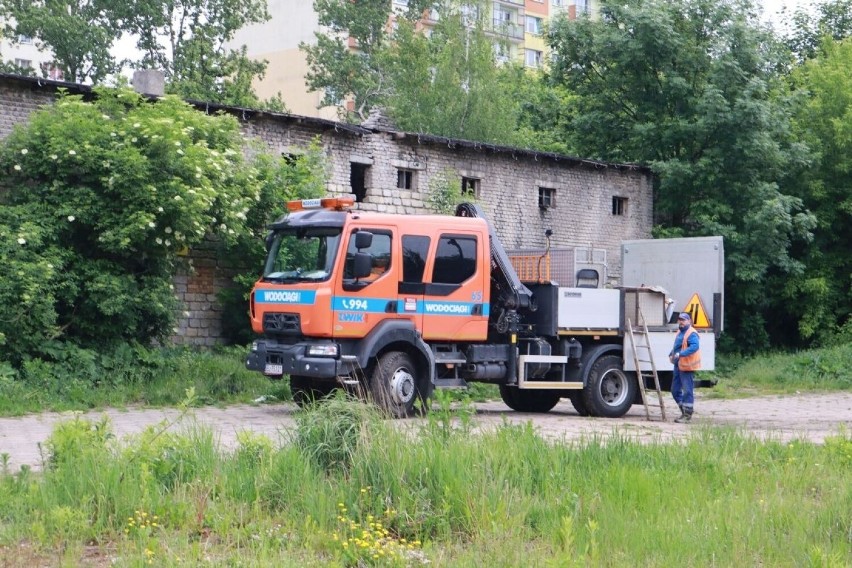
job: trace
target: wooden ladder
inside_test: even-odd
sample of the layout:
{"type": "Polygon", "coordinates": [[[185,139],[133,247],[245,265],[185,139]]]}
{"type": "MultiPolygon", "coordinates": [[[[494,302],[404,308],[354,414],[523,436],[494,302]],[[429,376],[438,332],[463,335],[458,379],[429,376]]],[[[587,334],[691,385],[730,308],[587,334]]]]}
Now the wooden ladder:
{"type": "Polygon", "coordinates": [[[651,350],[649,332],[644,318],[637,305],[639,319],[642,325],[634,327],[630,319],[627,320],[627,328],[637,375],[637,379],[646,415],[648,421],[658,418],[665,422],[666,418],[665,404],[659,381],[658,375],[651,350]],[[649,401],[645,380],[653,378],[653,386],[657,396],[657,402],[649,401]],[[660,417],[652,416],[649,408],[660,408],[660,417]],[[642,371],[640,363],[650,363],[651,371],[642,371]],[[647,359],[642,358],[638,355],[640,349],[647,353],[647,359]],[[637,343],[636,334],[642,339],[642,343],[637,343]]]}

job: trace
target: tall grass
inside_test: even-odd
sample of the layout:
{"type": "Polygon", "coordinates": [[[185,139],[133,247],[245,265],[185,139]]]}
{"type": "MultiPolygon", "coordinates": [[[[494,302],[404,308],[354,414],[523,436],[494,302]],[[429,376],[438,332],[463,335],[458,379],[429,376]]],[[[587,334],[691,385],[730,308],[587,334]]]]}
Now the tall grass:
{"type": "Polygon", "coordinates": [[[719,382],[713,391],[708,391],[718,396],[728,396],[746,394],[750,392],[775,393],[789,393],[793,392],[847,390],[852,389],[852,343],[791,353],[766,354],[745,359],[738,358],[734,356],[720,357],[715,375],[719,382]]]}
{"type": "Polygon", "coordinates": [[[0,478],[0,547],[0,555],[28,564],[51,560],[73,564],[96,551],[120,565],[194,566],[205,563],[219,564],[304,566],[417,565],[427,561],[437,566],[573,566],[699,565],[844,566],[852,561],[852,438],[844,431],[824,444],[760,442],[728,429],[700,429],[687,442],[640,444],[626,439],[590,440],[568,446],[546,442],[529,425],[503,425],[492,432],[472,434],[466,421],[439,405],[422,426],[383,420],[368,406],[342,417],[325,406],[304,412],[292,439],[271,440],[255,434],[241,433],[237,450],[222,452],[209,431],[198,427],[176,436],[158,427],[123,442],[110,437],[108,426],[79,420],[58,428],[45,446],[48,467],[43,474],[5,471],[0,478]]]}
{"type": "Polygon", "coordinates": [[[262,374],[244,369],[245,348],[233,347],[213,350],[199,350],[184,348],[168,348],[143,350],[119,361],[110,368],[100,370],[101,378],[94,383],[90,380],[77,380],[72,371],[59,366],[41,365],[42,374],[36,377],[17,377],[0,374],[0,415],[16,415],[31,412],[75,410],[139,404],[155,406],[169,406],[178,404],[188,389],[195,389],[198,404],[246,402],[262,396],[269,400],[291,400],[288,381],[272,381],[262,374]]]}

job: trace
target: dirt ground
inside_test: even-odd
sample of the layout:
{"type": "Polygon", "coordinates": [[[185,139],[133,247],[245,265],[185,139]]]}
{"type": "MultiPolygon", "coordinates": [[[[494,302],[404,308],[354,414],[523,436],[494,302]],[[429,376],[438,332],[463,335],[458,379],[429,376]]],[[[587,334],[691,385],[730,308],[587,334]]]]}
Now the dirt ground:
{"type": "MultiPolygon", "coordinates": [[[[475,426],[480,429],[494,428],[505,421],[516,424],[531,421],[542,435],[551,439],[570,441],[593,437],[605,438],[616,434],[642,441],[669,441],[683,439],[696,429],[706,425],[735,427],[763,439],[789,440],[802,439],[819,443],[827,436],[837,434],[843,426],[852,428],[852,393],[806,394],[757,397],[731,400],[711,399],[698,395],[694,423],[686,425],[672,423],[678,412],[673,403],[667,401],[668,421],[646,421],[642,405],[634,406],[626,416],[619,419],[587,418],[579,417],[568,401],[561,401],[554,410],[546,414],[530,414],[511,411],[500,401],[476,404],[475,426]]],[[[236,432],[248,430],[268,435],[274,439],[293,427],[296,407],[290,403],[269,405],[237,405],[224,408],[196,408],[179,420],[180,412],[174,409],[117,409],[79,414],[84,417],[96,420],[105,415],[110,419],[113,431],[119,438],[139,432],[146,427],[166,421],[176,422],[170,426],[172,430],[179,431],[195,423],[208,426],[215,431],[223,448],[232,448],[236,441],[236,432]]],[[[0,419],[0,454],[8,454],[8,469],[14,473],[24,464],[38,470],[41,466],[41,446],[58,421],[71,419],[76,413],[44,413],[21,417],[0,419]]],[[[425,419],[399,421],[405,425],[415,427],[425,419]]]]}

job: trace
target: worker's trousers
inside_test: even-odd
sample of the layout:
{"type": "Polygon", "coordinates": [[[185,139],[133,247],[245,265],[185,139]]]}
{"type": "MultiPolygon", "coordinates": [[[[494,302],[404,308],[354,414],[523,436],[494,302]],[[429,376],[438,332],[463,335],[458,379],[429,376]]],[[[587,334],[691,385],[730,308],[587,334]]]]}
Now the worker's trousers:
{"type": "Polygon", "coordinates": [[[694,407],[694,372],[682,371],[675,364],[672,386],[672,394],[676,403],[683,408],[684,412],[691,415],[694,407]]]}

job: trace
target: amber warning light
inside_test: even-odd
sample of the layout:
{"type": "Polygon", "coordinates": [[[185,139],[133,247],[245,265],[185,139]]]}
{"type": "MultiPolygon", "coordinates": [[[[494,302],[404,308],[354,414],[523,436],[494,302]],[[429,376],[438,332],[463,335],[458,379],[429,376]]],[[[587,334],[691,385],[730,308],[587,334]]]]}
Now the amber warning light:
{"type": "Polygon", "coordinates": [[[350,197],[337,197],[339,198],[305,199],[288,201],[287,206],[288,211],[293,212],[309,209],[326,209],[341,210],[354,206],[354,199],[350,197]]]}

